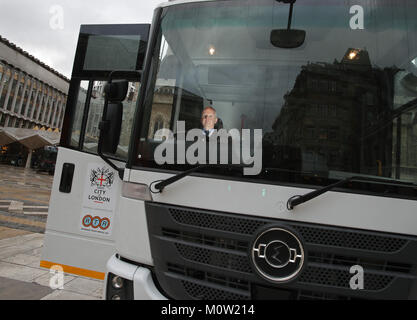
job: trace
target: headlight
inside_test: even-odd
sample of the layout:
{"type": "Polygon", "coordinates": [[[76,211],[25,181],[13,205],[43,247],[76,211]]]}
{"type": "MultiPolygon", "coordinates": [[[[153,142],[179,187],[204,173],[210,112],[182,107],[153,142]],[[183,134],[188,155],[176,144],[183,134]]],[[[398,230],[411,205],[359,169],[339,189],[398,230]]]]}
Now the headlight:
{"type": "Polygon", "coordinates": [[[107,282],[106,291],[106,299],[111,300],[133,300],[134,296],[133,291],[133,281],[125,279],[119,276],[109,273],[107,282]]]}
{"type": "Polygon", "coordinates": [[[152,201],[152,196],[150,190],[148,186],[144,184],[140,184],[127,182],[123,182],[122,192],[122,196],[126,198],[135,199],[135,200],[152,201]]]}
{"type": "Polygon", "coordinates": [[[123,279],[121,277],[117,276],[115,276],[112,280],[112,285],[114,289],[121,289],[123,286],[123,279]]]}

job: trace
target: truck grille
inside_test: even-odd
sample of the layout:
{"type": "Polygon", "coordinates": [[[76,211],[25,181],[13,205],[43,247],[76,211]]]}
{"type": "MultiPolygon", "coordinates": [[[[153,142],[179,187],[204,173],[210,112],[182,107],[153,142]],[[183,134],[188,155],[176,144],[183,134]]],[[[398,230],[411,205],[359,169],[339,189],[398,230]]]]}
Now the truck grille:
{"type": "Polygon", "coordinates": [[[268,292],[281,298],[281,293],[292,299],[401,299],[408,298],[410,289],[416,278],[416,266],[413,260],[417,253],[417,243],[416,238],[326,226],[216,212],[151,203],[146,203],[146,211],[156,277],[167,295],[175,299],[236,300],[244,300],[264,297],[260,288],[266,287],[268,292]],[[257,275],[250,262],[250,245],[260,229],[269,225],[278,225],[296,230],[302,237],[307,256],[305,268],[297,279],[289,283],[277,285],[269,283],[257,275]],[[352,290],[349,283],[352,276],[349,269],[356,264],[364,268],[364,290],[352,290]]]}
{"type": "MultiPolygon", "coordinates": [[[[329,246],[341,247],[382,252],[395,252],[401,249],[407,242],[407,240],[398,238],[338,230],[327,230],[322,228],[319,233],[317,228],[299,225],[292,226],[301,233],[306,242],[329,246]]],[[[271,221],[261,221],[230,217],[230,216],[216,216],[208,214],[196,212],[184,209],[175,209],[171,208],[169,211],[173,219],[179,223],[192,226],[218,230],[252,235],[261,227],[271,223],[271,221]]]]}

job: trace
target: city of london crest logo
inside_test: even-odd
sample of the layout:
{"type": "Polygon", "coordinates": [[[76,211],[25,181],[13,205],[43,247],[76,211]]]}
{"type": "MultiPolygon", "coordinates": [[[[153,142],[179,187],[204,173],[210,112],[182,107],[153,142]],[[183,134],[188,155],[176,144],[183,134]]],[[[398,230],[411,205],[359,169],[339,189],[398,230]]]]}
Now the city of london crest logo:
{"type": "Polygon", "coordinates": [[[110,188],[114,181],[114,171],[113,173],[110,169],[104,168],[99,168],[95,169],[91,169],[90,180],[92,188],[94,186],[100,188],[110,188]]]}

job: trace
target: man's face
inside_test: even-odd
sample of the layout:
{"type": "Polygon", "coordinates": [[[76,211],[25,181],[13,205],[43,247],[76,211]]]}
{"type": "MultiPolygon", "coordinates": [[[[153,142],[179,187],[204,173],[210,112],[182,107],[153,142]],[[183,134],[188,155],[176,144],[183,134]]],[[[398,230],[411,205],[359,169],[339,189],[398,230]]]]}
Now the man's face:
{"type": "Polygon", "coordinates": [[[211,109],[205,109],[202,114],[202,125],[204,129],[205,130],[209,130],[214,129],[214,127],[218,120],[215,112],[211,109]]]}

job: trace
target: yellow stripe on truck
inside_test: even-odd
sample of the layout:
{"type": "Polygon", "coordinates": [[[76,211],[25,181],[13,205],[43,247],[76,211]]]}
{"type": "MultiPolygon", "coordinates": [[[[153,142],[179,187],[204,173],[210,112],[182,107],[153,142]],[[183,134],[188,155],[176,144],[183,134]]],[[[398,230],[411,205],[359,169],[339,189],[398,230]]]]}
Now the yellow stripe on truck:
{"type": "Polygon", "coordinates": [[[105,278],[105,273],[89,270],[71,266],[62,265],[62,264],[45,261],[40,261],[40,267],[50,269],[54,266],[58,266],[62,267],[63,271],[66,273],[82,276],[100,280],[104,280],[105,278]]]}

